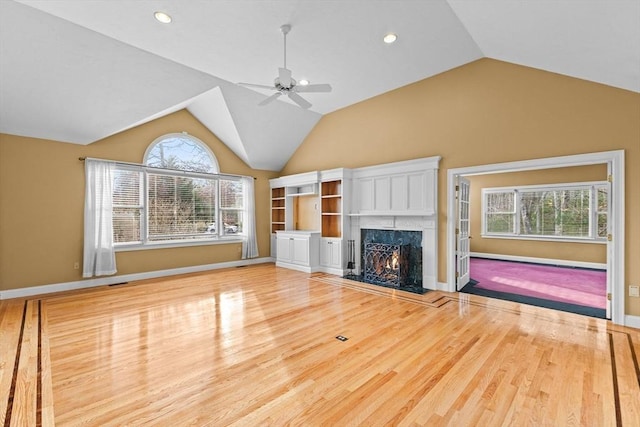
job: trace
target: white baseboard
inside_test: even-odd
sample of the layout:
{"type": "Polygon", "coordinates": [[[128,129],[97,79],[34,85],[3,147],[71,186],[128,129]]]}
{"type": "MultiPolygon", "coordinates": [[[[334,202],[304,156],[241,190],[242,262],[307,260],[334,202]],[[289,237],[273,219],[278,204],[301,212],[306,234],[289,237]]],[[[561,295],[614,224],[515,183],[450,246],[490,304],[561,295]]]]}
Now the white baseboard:
{"type": "Polygon", "coordinates": [[[325,273],[335,275],[340,277],[344,277],[346,274],[345,270],[330,267],[322,266],[321,265],[320,270],[321,271],[325,273]]]}
{"type": "Polygon", "coordinates": [[[599,263],[575,261],[554,259],[518,256],[497,254],[485,253],[471,252],[469,256],[474,257],[501,260],[532,263],[551,265],[584,268],[603,270],[607,268],[606,263],[599,263]]]}
{"type": "Polygon", "coordinates": [[[624,325],[626,326],[640,329],[640,316],[629,315],[625,315],[625,321],[624,325]]]}
{"type": "Polygon", "coordinates": [[[0,293],[0,300],[15,298],[22,298],[37,295],[102,286],[132,281],[198,272],[257,264],[274,262],[273,258],[268,257],[242,260],[186,267],[171,269],[106,277],[54,284],[7,290],[0,293]]]}
{"type": "Polygon", "coordinates": [[[436,290],[442,291],[449,292],[448,285],[448,283],[444,282],[436,282],[436,290]]]}
{"type": "Polygon", "coordinates": [[[276,261],[276,266],[282,268],[294,270],[306,273],[312,273],[319,272],[323,271],[322,267],[318,266],[311,267],[309,266],[301,265],[280,261],[276,261]]]}

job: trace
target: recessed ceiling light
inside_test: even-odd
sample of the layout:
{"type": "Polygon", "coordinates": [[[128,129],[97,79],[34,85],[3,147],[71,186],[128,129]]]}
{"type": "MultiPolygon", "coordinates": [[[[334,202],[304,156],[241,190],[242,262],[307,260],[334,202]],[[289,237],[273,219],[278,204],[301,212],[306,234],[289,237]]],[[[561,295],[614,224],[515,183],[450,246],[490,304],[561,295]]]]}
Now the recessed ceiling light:
{"type": "Polygon", "coordinates": [[[160,22],[163,23],[167,24],[171,22],[172,20],[171,16],[164,12],[158,11],[157,10],[154,14],[155,19],[160,22]]]}
{"type": "Polygon", "coordinates": [[[304,86],[309,85],[310,82],[308,80],[304,79],[303,79],[298,82],[300,84],[298,85],[304,86]]]}
{"type": "Polygon", "coordinates": [[[383,41],[388,44],[394,43],[397,39],[397,35],[393,33],[389,33],[384,36],[383,41]]]}

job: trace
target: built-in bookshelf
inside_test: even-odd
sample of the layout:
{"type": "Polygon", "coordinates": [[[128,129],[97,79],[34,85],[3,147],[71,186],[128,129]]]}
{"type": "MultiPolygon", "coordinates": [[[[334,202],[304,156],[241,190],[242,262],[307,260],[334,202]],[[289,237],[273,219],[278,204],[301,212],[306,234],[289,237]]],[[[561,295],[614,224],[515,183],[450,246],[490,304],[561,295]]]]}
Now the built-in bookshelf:
{"type": "Polygon", "coordinates": [[[285,209],[286,205],[285,192],[285,187],[280,187],[276,188],[271,188],[271,233],[274,233],[279,230],[285,230],[285,209]]]}
{"type": "Polygon", "coordinates": [[[342,180],[333,180],[321,183],[321,209],[322,223],[321,227],[322,237],[331,237],[338,238],[342,237],[342,180]]]}

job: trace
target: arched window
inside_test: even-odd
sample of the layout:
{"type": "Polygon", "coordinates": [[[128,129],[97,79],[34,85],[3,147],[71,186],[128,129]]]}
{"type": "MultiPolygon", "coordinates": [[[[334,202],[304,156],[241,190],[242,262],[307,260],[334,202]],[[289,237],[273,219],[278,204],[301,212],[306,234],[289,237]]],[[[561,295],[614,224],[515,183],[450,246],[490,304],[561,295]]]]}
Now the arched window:
{"type": "Polygon", "coordinates": [[[124,164],[115,167],[113,208],[114,242],[116,246],[139,247],[174,244],[197,244],[214,240],[237,239],[246,235],[248,222],[245,182],[241,176],[220,174],[216,158],[208,146],[198,139],[185,133],[174,133],[160,136],[150,144],[145,153],[142,166],[124,164]]]}
{"type": "Polygon", "coordinates": [[[194,172],[215,173],[219,173],[219,167],[215,156],[208,146],[197,138],[184,133],[174,133],[163,135],[152,142],[145,152],[143,163],[148,166],[160,168],[181,170],[194,172]]]}

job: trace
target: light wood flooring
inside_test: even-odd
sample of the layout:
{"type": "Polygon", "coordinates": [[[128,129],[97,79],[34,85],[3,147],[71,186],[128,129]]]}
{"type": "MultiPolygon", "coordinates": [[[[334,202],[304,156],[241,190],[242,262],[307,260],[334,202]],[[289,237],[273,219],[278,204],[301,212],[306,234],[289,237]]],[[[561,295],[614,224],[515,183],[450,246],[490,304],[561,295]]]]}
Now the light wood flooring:
{"type": "Polygon", "coordinates": [[[122,426],[126,425],[209,426],[325,425],[330,426],[443,426],[640,426],[640,330],[616,326],[607,321],[470,295],[435,292],[417,295],[354,282],[323,274],[309,275],[265,264],[29,298],[0,301],[0,426],[56,425],[61,426],[122,426]]]}

